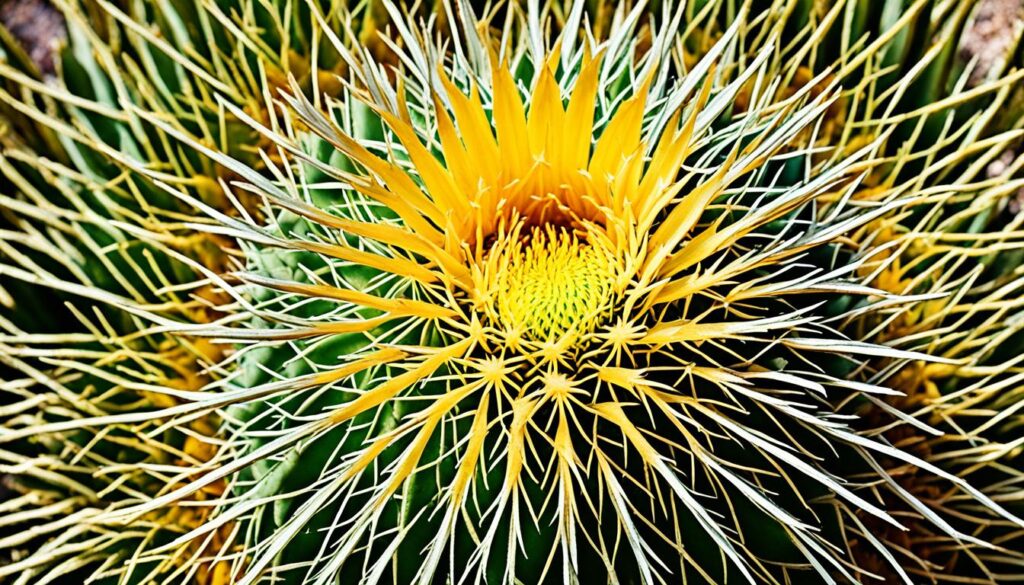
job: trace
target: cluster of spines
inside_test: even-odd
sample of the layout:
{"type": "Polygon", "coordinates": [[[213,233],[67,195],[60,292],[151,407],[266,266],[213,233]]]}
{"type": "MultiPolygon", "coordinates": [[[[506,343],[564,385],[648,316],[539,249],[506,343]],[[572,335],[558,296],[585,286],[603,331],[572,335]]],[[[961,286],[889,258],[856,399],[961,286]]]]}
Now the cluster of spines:
{"type": "MultiPolygon", "coordinates": [[[[869,195],[858,188],[835,193],[835,201],[843,203],[843,206],[837,205],[835,208],[869,209],[871,214],[886,207],[877,205],[877,201],[891,202],[894,197],[902,197],[905,194],[920,193],[925,186],[923,195],[914,205],[903,206],[914,213],[918,208],[926,218],[910,234],[892,246],[901,253],[881,259],[870,245],[862,245],[866,257],[862,259],[869,268],[872,262],[878,262],[880,271],[906,272],[911,277],[907,280],[900,274],[897,277],[875,280],[864,280],[872,285],[885,289],[885,285],[895,283],[901,290],[890,290],[893,295],[919,295],[921,297],[915,302],[901,301],[893,302],[890,310],[893,316],[892,319],[882,323],[859,323],[858,314],[877,314],[877,312],[855,311],[844,322],[845,331],[864,331],[864,339],[878,339],[877,336],[867,334],[874,331],[890,331],[891,343],[912,351],[934,352],[935,348],[950,344],[949,355],[945,356],[953,359],[978,359],[979,364],[961,370],[959,377],[980,376],[980,379],[986,382],[996,379],[1006,381],[1010,386],[1016,373],[1014,361],[992,356],[994,353],[986,350],[1014,336],[1015,326],[999,330],[990,324],[1005,319],[1013,310],[1012,302],[1005,302],[1005,297],[1012,294],[1013,279],[1003,274],[994,279],[998,286],[978,282],[978,279],[990,277],[991,273],[977,267],[967,271],[971,275],[962,279],[955,278],[948,280],[938,275],[932,282],[920,272],[914,273],[900,265],[897,267],[895,258],[901,257],[900,263],[922,262],[906,255],[903,243],[922,239],[928,230],[943,234],[954,232],[951,228],[943,226],[924,228],[929,219],[941,216],[942,207],[952,208],[971,199],[955,194],[951,196],[941,190],[931,192],[926,188],[931,176],[937,181],[945,180],[945,169],[959,166],[958,163],[977,155],[977,160],[991,158],[1006,149],[1017,138],[1013,132],[986,137],[983,141],[973,140],[984,130],[984,120],[992,118],[998,104],[1006,100],[1009,91],[1000,92],[1002,88],[1009,88],[1020,75],[1013,74],[997,79],[976,92],[979,95],[997,95],[991,106],[973,119],[973,123],[955,126],[949,121],[936,127],[935,119],[940,118],[942,110],[968,102],[963,92],[943,101],[934,99],[942,94],[942,90],[936,89],[931,97],[923,97],[911,91],[908,83],[891,84],[892,89],[883,89],[880,97],[874,94],[873,85],[879,78],[873,75],[866,75],[864,85],[851,88],[845,98],[849,108],[846,116],[856,120],[859,115],[864,120],[887,120],[901,115],[911,130],[911,136],[934,135],[935,148],[928,148],[904,159],[918,165],[923,169],[914,179],[906,182],[894,178],[887,184],[885,178],[876,176],[867,177],[882,187],[869,195]],[[931,296],[952,292],[956,295],[962,289],[976,296],[965,296],[964,300],[942,306],[938,309],[938,317],[928,315],[909,317],[914,311],[922,312],[926,307],[936,307],[938,300],[931,296]],[[887,109],[905,95],[914,99],[927,99],[935,103],[923,103],[919,109],[895,115],[887,109]],[[978,321],[972,320],[977,314],[986,316],[981,319],[981,323],[990,323],[977,328],[974,334],[961,341],[955,332],[947,333],[946,330],[953,330],[960,324],[972,324],[978,321]],[[947,149],[959,141],[967,143],[957,154],[945,155],[947,149]],[[893,327],[913,328],[916,325],[923,330],[907,335],[901,330],[893,334],[893,327]],[[868,96],[863,102],[857,102],[862,89],[864,94],[868,96]],[[940,327],[938,323],[953,323],[940,327]]],[[[228,234],[252,241],[257,248],[267,244],[288,248],[290,246],[297,251],[277,254],[261,251],[252,253],[250,257],[258,258],[250,269],[259,272],[266,269],[261,264],[265,257],[267,262],[276,262],[270,258],[279,255],[281,267],[288,276],[283,280],[280,272],[271,275],[277,277],[277,281],[268,280],[266,275],[256,275],[247,279],[250,285],[276,291],[284,296],[272,296],[265,300],[252,304],[254,314],[267,318],[259,322],[268,324],[260,329],[231,330],[217,323],[216,326],[195,328],[180,327],[173,318],[171,321],[158,315],[160,318],[154,318],[153,306],[145,303],[141,305],[126,303],[120,298],[113,298],[107,295],[95,300],[115,306],[141,316],[142,321],[150,320],[169,328],[177,327],[183,331],[218,332],[222,338],[245,341],[254,345],[235,359],[242,363],[244,357],[268,350],[278,344],[280,353],[286,356],[280,360],[283,368],[292,368],[292,371],[263,372],[278,381],[270,384],[253,386],[260,388],[259,392],[239,393],[240,400],[255,400],[254,404],[264,404],[258,397],[267,392],[267,396],[287,389],[305,389],[304,384],[314,379],[321,383],[323,380],[315,377],[307,381],[302,373],[308,366],[304,367],[301,362],[312,360],[307,356],[324,344],[321,340],[306,345],[292,340],[307,338],[322,339],[321,335],[330,331],[331,326],[339,327],[336,323],[325,322],[324,315],[306,310],[312,303],[301,298],[309,292],[308,289],[297,292],[286,288],[282,290],[281,280],[309,281],[315,285],[325,277],[341,283],[341,289],[392,290],[396,296],[410,289],[400,281],[372,272],[357,277],[350,276],[347,271],[329,266],[308,267],[310,251],[318,252],[330,249],[335,243],[323,241],[319,235],[304,235],[302,232],[309,228],[303,224],[274,218],[276,211],[267,214],[280,227],[275,230],[265,230],[260,217],[243,217],[246,221],[238,225],[223,221],[223,217],[214,214],[214,219],[205,228],[207,231],[222,231],[228,234]],[[289,240],[306,238],[307,241],[297,246],[289,240]],[[302,260],[296,262],[296,257],[306,253],[302,260]],[[228,227],[209,227],[219,223],[228,227]],[[250,222],[251,226],[241,227],[250,222]],[[295,316],[302,319],[296,321],[295,316]]],[[[935,401],[926,401],[923,406],[942,420],[945,411],[945,419],[959,426],[955,421],[967,419],[952,413],[961,413],[966,409],[971,417],[971,410],[964,405],[982,403],[992,399],[994,406],[988,412],[996,413],[996,405],[1000,411],[1008,414],[993,414],[991,423],[982,423],[976,432],[974,429],[964,429],[965,440],[974,444],[973,450],[952,457],[956,465],[961,461],[972,469],[978,466],[984,468],[985,456],[979,457],[973,453],[987,448],[978,437],[981,435],[990,435],[996,429],[1009,429],[1007,432],[1012,433],[1017,423],[1013,419],[1014,393],[993,396],[985,391],[985,384],[969,385],[964,391],[951,391],[948,397],[935,401]]],[[[974,230],[980,229],[978,226],[992,225],[1001,230],[998,235],[979,237],[970,235],[978,243],[966,253],[960,243],[944,247],[940,244],[934,244],[930,255],[942,254],[953,267],[964,266],[960,263],[972,261],[972,258],[995,258],[995,262],[1004,262],[1008,251],[1012,251],[1016,246],[1013,230],[1006,230],[999,224],[985,224],[984,219],[967,222],[975,224],[974,230]]],[[[254,159],[249,163],[237,163],[248,166],[247,169],[238,169],[240,176],[253,183],[259,185],[252,177],[253,168],[271,174],[271,180],[281,181],[287,184],[290,181],[286,178],[289,165],[280,162],[281,159],[254,159]],[[274,163],[279,164],[280,174],[274,175],[274,163]],[[271,164],[261,166],[268,160],[271,164]]],[[[118,161],[128,170],[160,182],[176,178],[174,173],[159,173],[159,166],[150,168],[138,164],[138,161],[121,159],[115,149],[96,144],[96,150],[118,161]]],[[[209,261],[189,262],[189,259],[174,255],[173,252],[167,252],[203,276],[200,280],[215,283],[216,286],[231,295],[235,287],[218,276],[222,269],[211,266],[209,261]]],[[[877,382],[881,387],[888,379],[886,376],[894,375],[894,370],[902,368],[917,368],[917,364],[906,364],[904,360],[881,357],[878,364],[868,363],[866,372],[872,373],[869,382],[877,382]],[[873,373],[874,368],[878,368],[878,374],[873,373]]],[[[211,186],[203,180],[205,177],[198,177],[192,183],[180,182],[185,187],[177,193],[192,206],[197,198],[202,203],[200,195],[211,186]]],[[[367,370],[371,379],[390,376],[400,371],[390,371],[382,366],[392,359],[398,359],[398,354],[379,355],[370,361],[374,369],[367,370]]],[[[222,463],[229,457],[245,457],[249,453],[250,443],[260,443],[245,436],[245,432],[238,435],[241,438],[237,448],[225,448],[218,457],[222,463]]],[[[925,57],[926,69],[929,72],[940,69],[949,58],[944,48],[937,43],[932,47],[940,47],[940,50],[929,49],[925,57]]],[[[195,73],[196,69],[205,69],[208,63],[201,63],[197,65],[182,52],[175,51],[171,53],[172,61],[178,62],[185,72],[182,74],[188,78],[188,72],[195,73]],[[192,63],[191,66],[184,65],[184,62],[192,63]]],[[[295,181],[295,192],[289,195],[301,197],[319,191],[321,195],[332,188],[304,183],[301,178],[295,181]]],[[[143,230],[131,229],[127,231],[128,237],[143,237],[157,241],[156,248],[166,244],[168,236],[160,237],[160,229],[152,229],[155,224],[149,223],[144,225],[158,234],[143,233],[143,230]]],[[[245,303],[251,302],[245,294],[235,293],[238,296],[223,304],[220,300],[210,304],[219,306],[212,306],[205,311],[231,310],[233,304],[249,308],[245,303]]],[[[113,18],[157,47],[165,47],[167,43],[159,44],[138,26],[131,26],[127,16],[118,17],[116,11],[113,18]]],[[[781,82],[769,91],[754,84],[753,100],[772,100],[776,91],[783,91],[786,84],[781,82]]],[[[213,399],[209,403],[180,409],[187,415],[201,412],[213,412],[217,406],[228,403],[226,398],[224,402],[213,399]]],[[[70,287],[59,278],[41,278],[42,284],[71,294],[79,294],[80,289],[70,287]]],[[[966,218],[978,217],[986,213],[985,210],[979,211],[981,204],[968,204],[965,210],[954,217],[953,222],[962,222],[966,218]]],[[[375,77],[384,75],[380,70],[365,70],[363,81],[367,87],[380,89],[388,85],[380,80],[374,81],[375,77]]],[[[972,175],[966,172],[963,186],[958,181],[947,181],[941,185],[951,185],[954,191],[963,189],[968,192],[977,185],[972,175]]],[[[898,31],[902,29],[896,27],[897,33],[884,33],[879,39],[871,41],[871,46],[884,47],[888,43],[900,42],[898,31]]],[[[898,17],[904,26],[921,14],[923,3],[916,3],[909,10],[898,17]]],[[[41,274],[45,276],[45,271],[24,271],[15,273],[13,267],[7,269],[9,274],[24,280],[35,280],[41,274]]],[[[1016,485],[1012,468],[1001,472],[1009,472],[1009,480],[996,480],[994,489],[1001,494],[1007,490],[1007,486],[1016,485]]],[[[864,60],[855,56],[836,74],[839,78],[847,77],[850,70],[863,65],[864,60]]],[[[412,328],[391,334],[395,340],[408,339],[408,333],[421,338],[430,335],[412,328]]],[[[996,187],[993,191],[986,187],[984,189],[990,192],[993,202],[1006,200],[1006,195],[1016,183],[1010,183],[1005,192],[996,187]]],[[[851,145],[815,156],[843,157],[856,150],[851,145]]],[[[635,386],[637,381],[615,377],[613,372],[606,373],[609,383],[618,383],[621,387],[635,386]]],[[[737,293],[737,297],[729,299],[738,310],[743,310],[743,301],[753,297],[749,293],[737,293]]],[[[826,126],[818,129],[807,128],[812,134],[816,134],[815,139],[823,144],[830,142],[820,134],[830,133],[826,126]]],[[[325,363],[345,354],[339,347],[323,353],[325,363]]],[[[740,209],[751,204],[738,198],[721,207],[727,209],[740,209]]],[[[825,20],[834,22],[843,17],[839,5],[825,15],[825,20]]],[[[21,333],[11,335],[14,343],[36,343],[33,337],[22,335],[21,333]]],[[[941,28],[939,38],[956,39],[952,34],[956,27],[951,25],[941,28]]],[[[355,248],[372,248],[380,245],[370,239],[358,239],[355,248]]],[[[407,57],[418,64],[420,61],[432,61],[425,55],[418,55],[410,48],[407,57]]],[[[959,8],[953,11],[953,23],[967,17],[967,8],[959,8]]],[[[121,378],[115,379],[117,387],[126,393],[135,392],[135,386],[128,384],[126,387],[121,378]]],[[[891,406],[887,411],[882,404],[873,402],[874,407],[892,414],[893,412],[902,412],[903,405],[891,406]]],[[[244,361],[252,369],[266,368],[262,358],[244,361]]],[[[268,126],[281,123],[274,119],[277,115],[271,107],[264,114],[268,117],[268,126]]],[[[156,287],[160,292],[177,290],[172,280],[156,287]]],[[[871,135],[871,123],[860,126],[851,123],[849,126],[869,129],[865,133],[867,141],[877,139],[871,135]]],[[[263,105],[266,97],[263,91],[257,92],[258,111],[264,112],[263,105]]],[[[476,55],[471,67],[467,64],[467,69],[485,67],[487,64],[476,55]]],[[[57,120],[38,116],[35,119],[41,119],[43,125],[58,126],[57,120]]],[[[800,350],[812,349],[808,342],[801,346],[799,342],[790,342],[789,346],[800,350]]],[[[1012,451],[1012,442],[1006,448],[994,440],[991,449],[1012,451]]],[[[416,88],[410,79],[411,92],[422,91],[421,99],[430,90],[425,87],[416,88]]],[[[211,87],[223,91],[222,84],[212,84],[212,81],[201,75],[199,77],[211,87]]],[[[264,143],[272,153],[283,147],[272,141],[264,143]]],[[[828,200],[823,197],[820,204],[824,211],[823,217],[828,217],[828,200]]],[[[861,242],[871,241],[868,229],[861,234],[866,239],[854,240],[854,246],[861,242]]],[[[891,44],[887,50],[893,55],[901,50],[906,52],[906,47],[894,47],[891,44]]],[[[264,418],[274,418],[274,410],[266,409],[260,414],[264,418]]],[[[1014,165],[1002,177],[1016,174],[1020,165],[1014,165]]],[[[103,109],[99,114],[117,119],[109,108],[103,109]]],[[[805,224],[793,223],[788,229],[794,233],[805,224]]],[[[221,111],[212,101],[205,104],[210,111],[221,111]]],[[[723,131],[720,136],[724,143],[730,138],[730,130],[723,131]]],[[[67,102],[69,93],[50,97],[67,102]]],[[[231,101],[237,103],[236,96],[232,91],[224,94],[231,101]]],[[[734,136],[736,132],[743,133],[745,129],[741,124],[732,129],[734,136]]],[[[896,162],[897,169],[890,174],[897,178],[900,165],[908,163],[896,162]]],[[[198,399],[192,394],[182,394],[185,401],[198,399]]],[[[932,368],[931,374],[941,370],[949,377],[949,369],[932,368]]],[[[342,260],[339,267],[350,268],[350,260],[342,260]]],[[[118,279],[131,283],[132,275],[123,275],[118,279]]],[[[140,110],[132,110],[128,117],[140,117],[140,110]]],[[[193,128],[177,129],[181,133],[195,133],[193,128]]],[[[223,58],[211,57],[210,63],[224,62],[223,58]]],[[[856,143],[856,137],[843,137],[850,144],[856,143]]],[[[225,141],[218,145],[226,150],[232,145],[225,141]]],[[[622,14],[637,20],[640,13],[622,14]]],[[[818,288],[811,286],[812,291],[828,288],[823,282],[818,288]]],[[[216,176],[221,171],[207,171],[204,175],[216,176]]],[[[73,139],[81,140],[81,135],[67,132],[73,139]]],[[[101,335],[96,337],[104,340],[114,340],[114,337],[101,335]]],[[[100,357],[100,366],[107,367],[107,359],[100,357]]],[[[854,344],[848,346],[850,350],[865,349],[854,344]]],[[[796,69],[780,77],[792,78],[796,69]]],[[[282,420],[296,416],[292,414],[282,414],[282,420]]],[[[812,165],[805,165],[801,172],[807,173],[812,165]]],[[[606,112],[615,110],[610,103],[606,105],[606,112]]],[[[763,287],[758,292],[771,292],[770,287],[763,287]]],[[[108,346],[112,349],[121,345],[119,341],[108,346]]],[[[614,412],[607,413],[613,419],[620,416],[614,412]]],[[[277,86],[285,87],[284,80],[278,80],[277,86]]],[[[351,241],[335,242],[342,245],[351,245],[351,241]]],[[[214,14],[219,19],[228,15],[225,13],[214,14]]],[[[299,59],[289,59],[289,68],[299,59]]],[[[870,538],[870,531],[864,530],[864,538],[870,538]]],[[[243,210],[252,211],[252,207],[240,206],[243,210]]],[[[376,329],[373,334],[380,340],[380,333],[376,329]]],[[[957,269],[951,269],[947,273],[956,275],[957,269]]],[[[54,427],[41,427],[59,433],[54,427]]],[[[232,463],[230,467],[241,468],[240,464],[232,463]]],[[[340,317],[355,317],[355,312],[340,317]]],[[[972,170],[976,175],[979,169],[972,165],[972,170]]],[[[96,284],[96,289],[102,289],[106,285],[96,284]]],[[[916,412],[914,422],[922,418],[916,412]]],[[[175,428],[183,428],[182,424],[172,424],[175,428]]],[[[288,203],[274,202],[287,208],[288,203]]],[[[117,514],[112,515],[111,520],[120,518],[117,514]]],[[[271,454],[274,451],[267,449],[263,453],[271,454]]],[[[74,423],[65,428],[77,428],[74,423]]],[[[244,561],[237,562],[236,566],[241,567],[244,561]]],[[[949,235],[940,238],[949,241],[949,235]]],[[[103,330],[102,324],[94,329],[103,330]]],[[[291,437],[298,442],[300,436],[291,437]]],[[[573,12],[566,18],[571,21],[573,12]]],[[[314,363],[314,370],[321,366],[314,363]]],[[[215,187],[209,191],[219,192],[215,187]]],[[[983,266],[991,265],[987,260],[983,266]]],[[[224,192],[233,193],[229,188],[224,192]]],[[[64,392],[57,391],[58,397],[64,392]]],[[[558,384],[548,384],[548,386],[558,386],[558,384]]],[[[110,419],[112,421],[119,421],[123,419],[110,419]]],[[[92,421],[98,425],[99,419],[92,421]]],[[[913,424],[908,420],[904,420],[907,424],[913,424]]],[[[850,530],[860,530],[856,526],[850,530]]],[[[253,378],[260,378],[260,375],[254,375],[253,378]]],[[[268,483],[261,484],[265,489],[268,483]]],[[[171,135],[170,129],[164,131],[171,135]]],[[[10,256],[11,252],[8,248],[7,255],[10,256]]],[[[684,52],[682,61],[686,61],[684,52]]],[[[781,235],[779,241],[785,241],[781,235]]],[[[181,339],[181,333],[175,337],[181,339]]],[[[146,354],[137,354],[145,358],[146,354]]],[[[321,559],[325,553],[321,550],[321,559]]],[[[235,558],[244,558],[244,554],[235,558]]],[[[856,522],[851,515],[851,522],[856,522]]],[[[927,565],[922,565],[927,572],[927,565]]],[[[167,120],[160,121],[166,125],[167,120]]],[[[184,472],[191,477],[192,473],[184,472]]],[[[229,29],[237,33],[237,29],[229,29]]],[[[756,81],[748,77],[748,81],[756,81]]],[[[17,355],[17,351],[9,355],[17,355]]],[[[271,76],[267,75],[268,83],[271,76]]],[[[72,390],[71,395],[78,391],[72,390]]],[[[572,54],[571,51],[562,54],[572,54]]],[[[719,95],[729,95],[725,92],[719,95]]],[[[225,179],[231,179],[230,174],[225,179]]],[[[134,216],[129,216],[129,219],[134,219],[134,216]]],[[[162,418],[168,415],[164,412],[162,418]]],[[[427,52],[435,49],[428,48],[427,52]]],[[[872,54],[869,50],[865,54],[872,54]]],[[[470,59],[474,58],[470,52],[470,59]]],[[[792,61],[799,62],[799,58],[792,61]]],[[[190,463],[198,465],[196,461],[190,463]]],[[[290,86],[289,91],[294,91],[290,86]]]]}

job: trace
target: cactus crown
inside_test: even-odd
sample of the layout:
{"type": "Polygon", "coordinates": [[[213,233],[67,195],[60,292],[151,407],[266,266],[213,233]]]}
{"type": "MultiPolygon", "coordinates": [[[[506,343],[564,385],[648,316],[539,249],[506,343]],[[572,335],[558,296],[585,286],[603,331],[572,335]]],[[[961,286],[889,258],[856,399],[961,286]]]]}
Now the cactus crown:
{"type": "Polygon", "coordinates": [[[117,582],[294,583],[766,582],[939,578],[938,566],[991,576],[1021,557],[990,542],[1014,543],[1024,526],[1013,490],[1020,487],[1015,392],[997,397],[984,388],[1013,386],[1020,368],[997,348],[1018,341],[1020,324],[999,325],[1016,305],[1023,219],[1005,217],[1009,192],[1021,186],[1019,157],[993,181],[981,171],[1020,136],[1019,122],[996,123],[1019,73],[997,76],[973,88],[949,72],[967,8],[887,3],[881,14],[866,4],[692,2],[647,13],[645,6],[588,9],[588,2],[510,4],[477,13],[463,0],[422,19],[387,1],[326,10],[318,3],[164,3],[170,12],[85,0],[64,6],[72,33],[63,89],[55,89],[5,65],[0,71],[23,95],[0,98],[55,140],[30,146],[62,161],[33,163],[19,137],[0,164],[12,181],[12,229],[0,233],[1,274],[66,295],[88,331],[58,338],[66,347],[57,361],[42,354],[54,337],[4,321],[3,355],[25,378],[9,385],[22,401],[5,413],[2,457],[53,490],[39,510],[74,510],[79,527],[63,536],[60,519],[38,525],[45,542],[1,575],[23,571],[22,582],[78,571],[117,582]],[[1001,412],[979,425],[977,413],[1001,412]]]}

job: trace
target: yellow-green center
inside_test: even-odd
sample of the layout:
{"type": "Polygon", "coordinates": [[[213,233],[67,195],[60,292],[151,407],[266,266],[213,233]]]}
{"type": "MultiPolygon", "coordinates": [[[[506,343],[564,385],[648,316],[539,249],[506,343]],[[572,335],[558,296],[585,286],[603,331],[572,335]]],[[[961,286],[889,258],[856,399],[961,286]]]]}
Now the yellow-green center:
{"type": "Polygon", "coordinates": [[[615,276],[615,263],[609,253],[602,248],[581,240],[574,234],[548,226],[535,229],[530,237],[506,251],[505,264],[498,282],[497,303],[499,317],[505,325],[520,330],[528,337],[538,340],[553,339],[571,330],[582,333],[592,328],[607,307],[615,276]]]}

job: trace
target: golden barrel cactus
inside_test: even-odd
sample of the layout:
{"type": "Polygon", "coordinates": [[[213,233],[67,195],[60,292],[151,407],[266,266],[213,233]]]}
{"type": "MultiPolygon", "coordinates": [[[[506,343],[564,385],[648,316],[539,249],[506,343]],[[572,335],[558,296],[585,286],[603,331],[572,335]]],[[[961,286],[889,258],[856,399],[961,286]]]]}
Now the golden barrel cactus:
{"type": "Polygon", "coordinates": [[[984,70],[960,48],[978,13],[978,2],[654,2],[395,3],[65,0],[58,4],[70,30],[53,79],[42,78],[19,58],[1,64],[3,211],[0,229],[2,413],[0,453],[8,496],[0,505],[2,576],[14,583],[223,584],[444,583],[1004,583],[1024,573],[1022,489],[1022,193],[1020,32],[984,70]]]}

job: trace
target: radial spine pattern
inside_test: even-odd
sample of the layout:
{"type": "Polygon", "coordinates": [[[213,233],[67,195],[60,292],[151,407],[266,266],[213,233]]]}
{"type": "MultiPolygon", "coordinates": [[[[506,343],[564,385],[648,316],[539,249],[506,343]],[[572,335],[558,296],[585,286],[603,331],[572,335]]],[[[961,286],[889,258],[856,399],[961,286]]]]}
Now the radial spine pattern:
{"type": "Polygon", "coordinates": [[[191,58],[102,0],[97,6],[196,78],[205,96],[191,108],[155,108],[159,95],[123,100],[123,113],[1,70],[30,96],[2,101],[122,174],[79,183],[97,197],[125,182],[135,201],[94,215],[80,193],[69,196],[64,222],[95,224],[110,248],[134,241],[143,251],[114,266],[92,250],[116,285],[81,276],[81,284],[60,280],[37,224],[45,204],[20,180],[15,226],[0,238],[0,274],[100,306],[86,336],[60,338],[107,347],[53,359],[36,356],[49,340],[5,321],[4,356],[27,380],[8,385],[21,401],[4,411],[3,444],[51,443],[35,461],[4,451],[32,480],[83,493],[54,505],[83,517],[82,539],[64,539],[43,523],[43,544],[17,564],[24,584],[92,566],[78,548],[102,542],[104,559],[92,575],[110,582],[295,583],[661,583],[920,582],[957,569],[991,583],[1022,569],[1020,366],[998,346],[1018,342],[1022,216],[1008,216],[1009,194],[1024,186],[1019,156],[990,179],[981,172],[1021,137],[1020,125],[992,123],[1021,75],[1015,71],[967,88],[968,75],[936,82],[968,12],[947,2],[918,64],[897,62],[907,37],[926,25],[924,1],[883,11],[884,29],[860,36],[869,9],[852,0],[796,17],[776,2],[770,10],[724,2],[590,9],[587,2],[501,5],[478,13],[466,2],[446,2],[426,18],[388,2],[349,9],[309,2],[270,21],[310,49],[267,58],[267,32],[239,12],[197,5],[202,26],[237,51],[250,83],[221,83],[222,54],[191,58]],[[33,104],[32,94],[129,125],[181,159],[108,145],[33,104]],[[60,480],[65,460],[111,482],[99,491],[60,480]],[[45,400],[27,395],[29,381],[61,380],[45,400]],[[927,103],[908,108],[920,79],[934,81],[927,103]],[[106,458],[117,440],[140,452],[129,461],[106,458]],[[381,27],[371,46],[353,21],[381,27]],[[817,51],[828,44],[838,55],[823,66],[817,51]],[[103,311],[129,316],[109,326],[103,311]],[[206,256],[183,245],[201,239],[206,256]],[[169,297],[188,291],[184,307],[169,297]]]}

